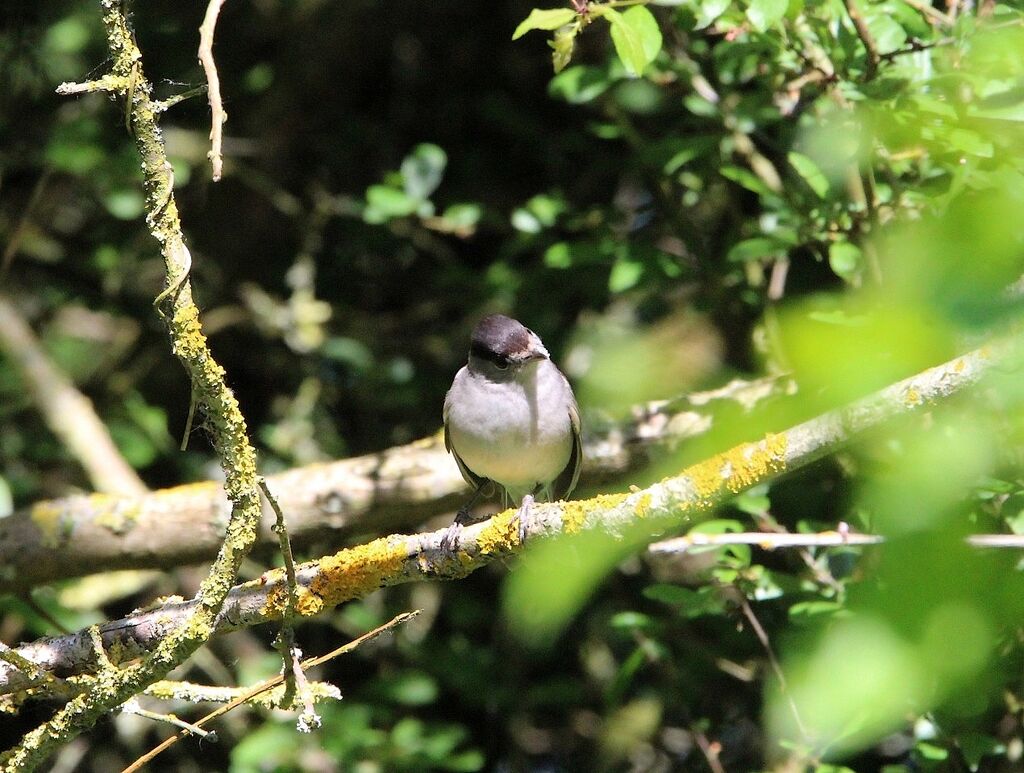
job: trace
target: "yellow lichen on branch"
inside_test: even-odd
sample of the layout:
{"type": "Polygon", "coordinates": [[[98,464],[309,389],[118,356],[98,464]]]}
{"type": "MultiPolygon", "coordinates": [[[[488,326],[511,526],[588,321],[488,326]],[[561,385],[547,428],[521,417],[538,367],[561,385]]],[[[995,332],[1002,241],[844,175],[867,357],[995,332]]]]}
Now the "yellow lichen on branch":
{"type": "Polygon", "coordinates": [[[742,444],[683,470],[682,476],[691,480],[698,498],[689,508],[703,510],[717,503],[725,492],[737,493],[771,476],[786,471],[785,455],[788,442],[784,434],[768,434],[760,441],[742,444]]]}

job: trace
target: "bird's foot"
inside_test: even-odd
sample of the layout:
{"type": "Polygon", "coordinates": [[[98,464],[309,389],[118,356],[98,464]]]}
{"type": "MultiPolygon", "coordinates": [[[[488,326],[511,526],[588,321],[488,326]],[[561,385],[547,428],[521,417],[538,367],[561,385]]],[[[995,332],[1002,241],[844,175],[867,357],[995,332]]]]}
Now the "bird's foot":
{"type": "Polygon", "coordinates": [[[442,538],[439,544],[439,548],[443,558],[453,558],[459,549],[461,541],[461,532],[463,524],[471,519],[470,508],[476,499],[475,495],[471,500],[458,511],[452,523],[448,528],[442,538]]]}
{"type": "Polygon", "coordinates": [[[447,529],[441,539],[439,545],[439,550],[444,558],[449,558],[455,555],[460,546],[462,525],[457,518],[447,529]]]}
{"type": "Polygon", "coordinates": [[[527,494],[523,499],[521,504],[513,517],[517,523],[518,529],[519,544],[523,545],[526,540],[533,522],[532,507],[535,501],[533,495],[527,494]]]}

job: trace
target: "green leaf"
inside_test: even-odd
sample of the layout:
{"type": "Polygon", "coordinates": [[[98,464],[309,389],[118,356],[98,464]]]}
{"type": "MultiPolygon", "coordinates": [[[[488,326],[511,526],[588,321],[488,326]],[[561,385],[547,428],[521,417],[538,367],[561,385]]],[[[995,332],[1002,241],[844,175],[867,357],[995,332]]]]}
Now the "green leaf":
{"type": "Polygon", "coordinates": [[[729,8],[732,0],[703,0],[699,5],[699,10],[697,14],[697,22],[695,26],[695,30],[700,30],[709,26],[729,8]]]}
{"type": "Polygon", "coordinates": [[[442,180],[447,161],[447,156],[444,150],[435,144],[424,143],[416,146],[413,150],[403,161],[400,169],[405,192],[414,199],[425,200],[434,192],[442,180]]]}
{"type": "Polygon", "coordinates": [[[572,263],[572,253],[569,244],[564,242],[557,242],[548,247],[543,256],[544,263],[548,268],[563,269],[571,267],[572,263]]]}
{"type": "Polygon", "coordinates": [[[757,237],[741,241],[732,247],[726,258],[731,262],[745,262],[758,259],[781,257],[786,254],[788,247],[776,239],[769,237],[757,237]]]}
{"type": "Polygon", "coordinates": [[[924,741],[921,741],[914,747],[916,752],[924,759],[931,761],[943,761],[949,758],[949,751],[941,746],[924,741]]]}
{"type": "Polygon", "coordinates": [[[479,223],[483,213],[481,205],[473,203],[458,203],[450,206],[445,209],[441,217],[447,227],[454,231],[471,230],[479,223]]]}
{"type": "Polygon", "coordinates": [[[614,628],[627,630],[640,629],[650,629],[654,627],[655,623],[653,619],[647,615],[636,611],[624,611],[616,614],[610,619],[609,623],[610,627],[614,628]]]}
{"type": "Polygon", "coordinates": [[[608,286],[609,291],[613,293],[623,292],[635,286],[642,276],[644,267],[642,262],[624,258],[616,261],[609,275],[608,286]]]}
{"type": "Polygon", "coordinates": [[[568,8],[546,9],[539,9],[535,8],[524,21],[518,25],[513,34],[512,39],[515,40],[521,37],[527,32],[533,30],[555,30],[573,21],[576,15],[575,11],[568,8]]]}
{"type": "Polygon", "coordinates": [[[747,17],[758,32],[764,32],[783,17],[788,7],[788,0],[751,0],[746,13],[747,17]]]}
{"type": "Polygon", "coordinates": [[[426,673],[418,671],[408,671],[391,677],[386,684],[386,691],[389,698],[402,705],[413,706],[427,705],[435,702],[438,694],[438,687],[433,677],[426,673]]]}
{"type": "Polygon", "coordinates": [[[862,265],[863,257],[861,248],[849,242],[844,241],[832,243],[829,248],[829,262],[832,269],[836,274],[844,279],[849,280],[858,275],[862,265]]]}
{"type": "Polygon", "coordinates": [[[803,179],[819,198],[825,198],[829,190],[829,182],[818,166],[808,156],[795,152],[790,152],[787,157],[790,164],[803,179]]]}
{"type": "Polygon", "coordinates": [[[719,171],[722,176],[737,183],[748,190],[758,194],[767,198],[777,198],[777,196],[762,179],[749,170],[742,167],[732,166],[723,166],[719,171]]]}
{"type": "Polygon", "coordinates": [[[373,224],[383,223],[394,218],[405,217],[410,215],[417,211],[421,202],[399,189],[385,185],[373,185],[368,188],[366,193],[367,205],[363,214],[365,222],[373,224]]]}
{"type": "Polygon", "coordinates": [[[145,204],[143,194],[134,188],[122,188],[111,191],[104,197],[103,201],[109,213],[121,220],[133,220],[141,216],[145,204]]]}
{"type": "Polygon", "coordinates": [[[887,13],[881,12],[866,14],[866,23],[880,54],[888,54],[904,46],[907,40],[907,34],[903,27],[887,13]]]}
{"type": "Polygon", "coordinates": [[[534,646],[549,646],[609,572],[619,563],[650,538],[639,528],[626,530],[621,541],[599,532],[586,532],[572,537],[571,546],[566,538],[546,540],[527,550],[516,572],[510,573],[504,582],[502,607],[510,631],[525,643],[534,646]],[[569,564],[565,561],[566,550],[574,550],[578,559],[569,564]]]}
{"type": "Polygon", "coordinates": [[[622,13],[616,11],[610,8],[606,9],[605,17],[611,25],[611,36],[617,55],[629,72],[635,76],[640,76],[645,68],[654,60],[662,46],[662,36],[656,20],[649,10],[643,6],[635,6],[622,13]]]}
{"type": "Polygon", "coordinates": [[[565,26],[556,31],[553,40],[549,41],[549,45],[552,49],[552,58],[554,73],[559,73],[570,63],[574,48],[575,38],[580,28],[579,24],[565,26]]]}
{"type": "Polygon", "coordinates": [[[591,101],[606,91],[611,84],[611,80],[602,68],[578,65],[564,70],[554,77],[548,85],[548,94],[572,104],[583,104],[591,101]]]}
{"type": "Polygon", "coordinates": [[[697,597],[696,591],[680,586],[667,583],[661,583],[646,587],[642,592],[646,598],[668,604],[679,604],[692,603],[697,597]]]}
{"type": "Polygon", "coordinates": [[[979,769],[982,758],[991,755],[1001,754],[1006,750],[1006,746],[995,738],[981,733],[971,732],[959,734],[957,742],[971,771],[975,771],[979,769]]]}

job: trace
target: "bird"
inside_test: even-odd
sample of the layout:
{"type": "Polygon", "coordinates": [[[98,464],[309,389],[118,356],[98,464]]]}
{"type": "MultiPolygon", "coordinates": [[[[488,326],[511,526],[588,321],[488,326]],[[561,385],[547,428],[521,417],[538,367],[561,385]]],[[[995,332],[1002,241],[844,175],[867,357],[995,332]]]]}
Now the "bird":
{"type": "Polygon", "coordinates": [[[440,544],[445,551],[456,548],[461,527],[470,519],[470,509],[491,483],[500,487],[505,505],[518,507],[520,541],[525,540],[530,508],[538,496],[543,502],[567,498],[578,482],[582,460],[581,423],[579,410],[572,388],[537,335],[517,320],[498,313],[481,318],[472,334],[467,364],[458,371],[445,398],[443,412],[445,446],[454,458],[465,481],[475,490],[472,497],[459,511],[440,544]]]}

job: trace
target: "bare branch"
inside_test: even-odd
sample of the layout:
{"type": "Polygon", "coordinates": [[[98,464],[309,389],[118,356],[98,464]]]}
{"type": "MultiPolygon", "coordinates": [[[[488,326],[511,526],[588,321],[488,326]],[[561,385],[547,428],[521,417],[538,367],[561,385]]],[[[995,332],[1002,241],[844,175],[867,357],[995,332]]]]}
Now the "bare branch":
{"type": "Polygon", "coordinates": [[[885,538],[875,535],[852,533],[845,531],[828,531],[815,533],[742,532],[738,533],[706,533],[694,532],[650,545],[648,549],[653,553],[683,553],[695,547],[718,547],[732,545],[753,545],[768,550],[796,547],[809,547],[862,546],[882,543],[885,538]]]}
{"type": "Polygon", "coordinates": [[[5,353],[23,381],[27,393],[37,407],[46,423],[68,451],[79,462],[97,491],[114,494],[141,495],[148,490],[118,450],[105,425],[96,413],[91,401],[82,394],[51,359],[13,302],[0,294],[0,349],[5,353]]]}
{"type": "Polygon", "coordinates": [[[223,108],[218,74],[212,51],[216,24],[221,7],[226,0],[209,0],[204,19],[199,29],[200,35],[200,43],[198,51],[198,58],[203,67],[208,83],[208,98],[211,110],[211,149],[208,154],[212,165],[212,178],[215,182],[221,179],[223,166],[222,151],[222,140],[223,124],[228,120],[223,108]]]}

